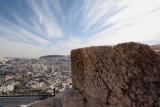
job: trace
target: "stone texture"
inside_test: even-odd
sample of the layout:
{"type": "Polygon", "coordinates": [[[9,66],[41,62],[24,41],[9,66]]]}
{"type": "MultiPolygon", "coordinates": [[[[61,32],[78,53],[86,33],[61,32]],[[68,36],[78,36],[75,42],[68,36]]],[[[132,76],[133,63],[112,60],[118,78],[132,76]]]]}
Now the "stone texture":
{"type": "Polygon", "coordinates": [[[84,98],[80,93],[78,90],[70,89],[65,90],[64,92],[60,93],[54,98],[54,102],[53,107],[83,107],[84,103],[84,98]]]}
{"type": "Polygon", "coordinates": [[[84,97],[85,104],[89,107],[160,107],[160,56],[148,46],[136,43],[123,43],[125,44],[120,44],[113,47],[102,46],[100,47],[92,47],[73,50],[71,53],[72,71],[72,76],[73,88],[79,90],[84,97]]]}

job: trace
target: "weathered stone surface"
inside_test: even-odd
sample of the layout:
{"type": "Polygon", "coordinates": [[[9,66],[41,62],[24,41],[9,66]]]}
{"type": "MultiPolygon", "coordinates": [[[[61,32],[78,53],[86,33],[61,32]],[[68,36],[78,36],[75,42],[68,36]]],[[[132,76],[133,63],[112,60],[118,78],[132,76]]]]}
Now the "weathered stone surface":
{"type": "MultiPolygon", "coordinates": [[[[73,50],[71,53],[72,71],[72,76],[73,88],[79,90],[84,97],[84,104],[87,107],[160,107],[160,56],[156,52],[152,50],[149,46],[135,43],[126,43],[118,45],[112,47],[108,47],[104,46],[100,47],[92,47],[73,50]]],[[[76,107],[75,105],[71,107],[76,107]]]]}
{"type": "Polygon", "coordinates": [[[64,92],[60,93],[54,98],[54,102],[53,107],[85,107],[83,106],[84,104],[84,98],[80,93],[78,90],[70,89],[65,90],[64,92]]]}

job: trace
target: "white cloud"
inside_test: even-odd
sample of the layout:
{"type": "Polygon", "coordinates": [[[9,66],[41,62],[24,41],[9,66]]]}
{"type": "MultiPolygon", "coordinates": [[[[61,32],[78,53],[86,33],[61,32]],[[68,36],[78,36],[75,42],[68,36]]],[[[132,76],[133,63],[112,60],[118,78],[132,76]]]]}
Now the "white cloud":
{"type": "Polygon", "coordinates": [[[160,10],[160,1],[158,0],[122,0],[123,4],[126,4],[127,6],[127,8],[118,14],[117,13],[117,17],[115,17],[115,19],[118,18],[118,20],[125,20],[136,19],[140,17],[145,15],[146,14],[151,14],[148,12],[154,12],[152,11],[159,8],[160,10]]]}
{"type": "MultiPolygon", "coordinates": [[[[49,4],[48,1],[44,0],[40,1],[32,0],[33,1],[29,1],[30,6],[34,13],[34,16],[38,18],[39,20],[38,22],[34,20],[35,22],[33,23],[37,26],[39,26],[40,30],[45,32],[43,32],[43,33],[50,37],[57,38],[63,35],[63,32],[61,28],[58,24],[53,13],[55,12],[53,12],[54,8],[53,10],[49,8],[49,4]]],[[[51,4],[54,5],[58,5],[56,4],[51,4]]],[[[53,3],[52,1],[51,3],[53,3]]],[[[58,11],[60,11],[59,9],[58,11]]]]}
{"type": "MultiPolygon", "coordinates": [[[[13,40],[21,40],[32,43],[47,44],[49,44],[49,41],[45,39],[34,33],[33,33],[29,30],[23,27],[28,25],[24,22],[22,22],[23,21],[19,19],[20,23],[21,21],[23,25],[24,26],[18,26],[18,25],[13,23],[10,21],[8,21],[8,20],[1,17],[0,18],[3,22],[2,24],[1,22],[0,28],[0,32],[4,34],[4,36],[13,40]]],[[[1,36],[3,36],[2,34],[1,36]]]]}
{"type": "MultiPolygon", "coordinates": [[[[85,4],[83,6],[83,14],[82,25],[84,29],[82,30],[85,32],[89,31],[87,30],[91,30],[91,29],[94,25],[98,25],[103,19],[103,23],[107,22],[108,25],[108,20],[106,19],[110,19],[108,18],[112,17],[113,13],[117,11],[121,8],[121,7],[122,6],[118,7],[120,2],[120,0],[86,0],[85,4]]],[[[100,27],[102,26],[98,26],[96,27],[100,27]]]]}
{"type": "Polygon", "coordinates": [[[160,1],[158,0],[123,0],[121,3],[124,5],[129,6],[112,17],[108,21],[104,22],[105,26],[107,23],[115,23],[115,25],[110,28],[106,29],[103,30],[97,33],[93,36],[88,39],[87,44],[88,45],[105,45],[110,44],[108,45],[131,41],[140,42],[154,40],[160,40],[160,30],[159,32],[160,24],[160,20],[159,22],[160,16],[160,1]]]}

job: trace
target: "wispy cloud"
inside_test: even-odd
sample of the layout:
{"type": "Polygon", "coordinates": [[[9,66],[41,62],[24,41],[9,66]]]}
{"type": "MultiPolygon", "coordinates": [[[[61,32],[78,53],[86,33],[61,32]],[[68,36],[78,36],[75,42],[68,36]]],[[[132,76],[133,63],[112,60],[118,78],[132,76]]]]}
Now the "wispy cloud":
{"type": "Polygon", "coordinates": [[[29,30],[25,28],[22,27],[26,26],[24,22],[23,26],[18,26],[18,25],[11,22],[1,17],[0,20],[4,22],[2,24],[1,22],[0,29],[0,36],[3,36],[11,40],[22,42],[29,43],[35,44],[33,43],[44,44],[49,44],[49,41],[43,38],[38,35],[37,35],[29,30]]]}
{"type": "Polygon", "coordinates": [[[86,0],[86,1],[83,6],[83,12],[82,25],[84,29],[83,30],[84,32],[88,32],[89,31],[94,29],[92,28],[100,29],[105,27],[111,24],[110,21],[111,18],[125,7],[125,5],[121,5],[121,0],[93,0],[95,1],[91,0],[86,0]]]}
{"type": "MultiPolygon", "coordinates": [[[[32,11],[30,11],[28,18],[29,19],[20,16],[22,15],[17,12],[12,10],[8,10],[11,14],[11,16],[17,21],[9,20],[5,17],[1,16],[0,19],[0,36],[4,35],[9,39],[15,40],[28,43],[37,44],[44,44],[42,45],[48,44],[54,39],[59,37],[63,35],[62,29],[61,29],[56,21],[55,17],[53,13],[52,9],[49,8],[49,4],[48,1],[42,0],[41,1],[37,0],[30,0],[32,1],[28,1],[28,5],[29,5],[32,11]],[[38,3],[39,2],[41,3],[38,3]]],[[[56,4],[51,4],[54,5],[58,5],[56,4]]],[[[8,6],[7,8],[9,8],[8,6]]],[[[25,6],[24,8],[26,8],[25,6]]]]}
{"type": "Polygon", "coordinates": [[[30,6],[34,13],[34,17],[38,19],[38,22],[34,20],[35,26],[38,26],[39,28],[39,32],[40,30],[44,32],[43,33],[47,36],[55,38],[62,36],[63,34],[62,30],[58,24],[56,20],[56,15],[55,17],[54,11],[56,11],[60,12],[60,10],[58,2],[57,2],[54,0],[54,2],[50,2],[46,0],[39,0],[41,1],[37,0],[38,1],[34,0],[30,0],[32,1],[28,1],[30,6]],[[56,3],[54,4],[49,4],[51,3],[56,3]],[[58,10],[53,10],[56,9],[58,10]]]}
{"type": "Polygon", "coordinates": [[[160,0],[68,0],[28,0],[18,1],[14,0],[10,2],[6,2],[5,0],[1,0],[0,3],[0,49],[4,52],[0,52],[0,56],[11,55],[13,50],[13,56],[28,56],[24,54],[26,53],[29,55],[30,52],[32,56],[38,56],[46,54],[69,54],[72,49],[88,46],[97,45],[111,45],[122,42],[126,42],[131,41],[149,43],[152,41],[160,42],[160,30],[159,32],[160,24],[160,0]]]}
{"type": "MultiPolygon", "coordinates": [[[[102,45],[113,44],[130,41],[141,42],[146,41],[159,39],[160,40],[159,30],[160,24],[160,20],[159,22],[160,16],[159,17],[160,11],[160,2],[157,0],[133,0],[134,1],[128,0],[121,0],[118,7],[118,11],[121,7],[124,8],[120,11],[116,12],[117,13],[104,20],[101,19],[97,21],[95,19],[94,24],[98,23],[98,21],[102,21],[103,24],[97,25],[98,28],[101,28],[99,27],[112,23],[114,24],[109,28],[104,29],[97,32],[90,37],[87,42],[88,45],[102,45]],[[149,5],[152,4],[154,5],[149,5]]],[[[108,10],[107,13],[111,12],[115,11],[112,9],[116,9],[117,8],[108,8],[106,5],[103,9],[103,11],[108,10]]],[[[90,23],[86,25],[92,25],[93,20],[91,21],[88,20],[86,23],[90,23]]],[[[95,14],[101,14],[101,11],[94,13],[96,11],[93,11],[94,14],[96,18],[97,16],[95,14]]],[[[115,7],[114,6],[116,3],[114,5],[110,4],[111,7],[115,7]]],[[[99,5],[96,7],[93,8],[98,9],[98,7],[99,6],[102,7],[99,5]]],[[[91,15],[90,17],[95,17],[93,16],[91,15]]],[[[100,18],[103,18],[104,16],[103,17],[101,16],[100,18]]],[[[105,3],[100,3],[103,4],[105,3]]]]}

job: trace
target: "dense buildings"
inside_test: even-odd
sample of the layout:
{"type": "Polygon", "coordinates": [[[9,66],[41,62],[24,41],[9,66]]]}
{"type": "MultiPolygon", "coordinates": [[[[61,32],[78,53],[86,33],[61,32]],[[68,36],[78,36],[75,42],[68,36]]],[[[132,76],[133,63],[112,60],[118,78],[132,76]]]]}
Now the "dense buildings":
{"type": "Polygon", "coordinates": [[[70,70],[70,58],[69,56],[65,56],[54,55],[50,56],[47,56],[41,57],[38,59],[33,59],[13,58],[1,58],[0,62],[0,93],[1,95],[20,94],[47,94],[54,94],[62,90],[71,86],[71,80],[70,75],[71,77],[70,70]]]}

